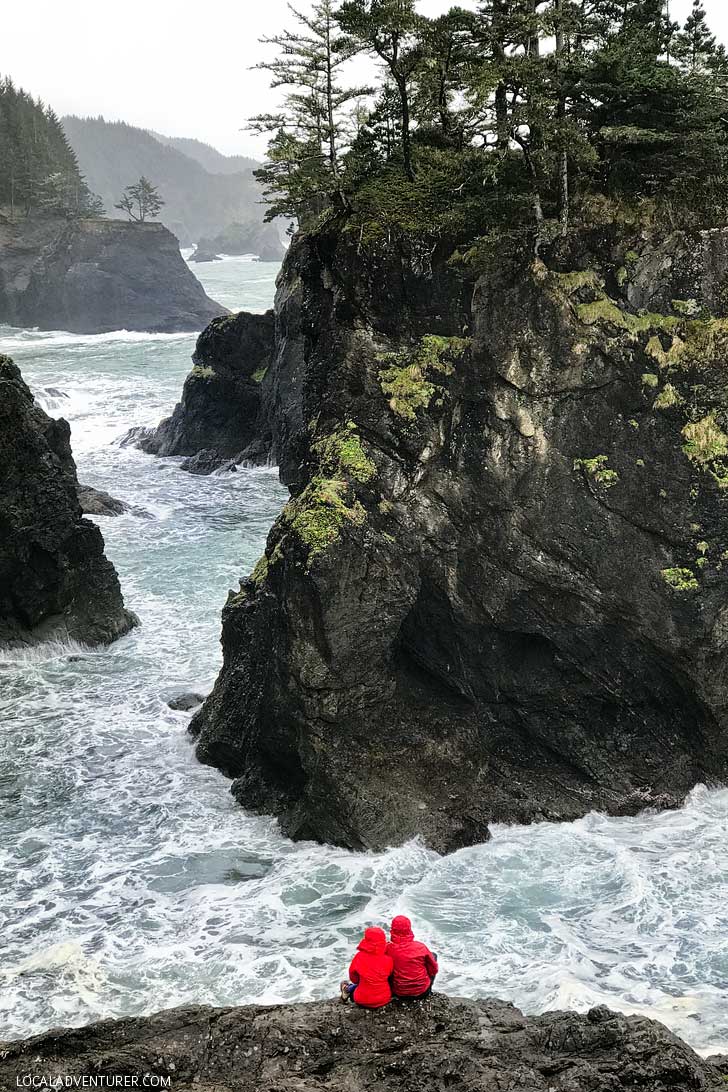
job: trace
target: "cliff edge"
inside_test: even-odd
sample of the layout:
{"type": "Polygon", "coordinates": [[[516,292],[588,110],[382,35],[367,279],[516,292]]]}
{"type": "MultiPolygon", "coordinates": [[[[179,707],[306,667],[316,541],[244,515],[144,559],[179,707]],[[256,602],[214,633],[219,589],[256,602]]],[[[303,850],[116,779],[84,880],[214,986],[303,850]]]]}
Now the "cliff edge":
{"type": "Polygon", "coordinates": [[[103,1022],[78,1029],[58,1030],[23,1041],[0,1044],[0,1083],[10,1089],[26,1074],[55,1078],[136,1079],[150,1087],[171,1087],[177,1092],[330,1092],[350,1089],[364,1092],[442,1092],[451,1088],[466,1092],[574,1092],[588,1089],[613,1092],[640,1087],[645,1092],[716,1092],[725,1087],[720,1059],[704,1060],[661,1025],[641,1017],[617,1015],[602,1007],[583,1015],[559,1011],[527,1018],[511,1005],[495,1000],[472,1001],[435,995],[427,1002],[394,1005],[372,1012],[333,1002],[219,1009],[201,1007],[181,1008],[145,1017],[103,1022]]]}
{"type": "Polygon", "coordinates": [[[139,224],[99,219],[65,220],[41,215],[16,223],[0,216],[0,322],[49,330],[58,329],[87,335],[122,329],[165,333],[200,329],[214,317],[228,310],[209,298],[181,256],[176,238],[159,223],[139,224]]]}
{"type": "Polygon", "coordinates": [[[136,625],[138,619],[125,608],[116,572],[105,556],[103,539],[98,526],[82,517],[75,466],[70,447],[70,428],[64,420],[52,420],[36,404],[18,369],[8,357],[0,356],[0,645],[24,645],[46,638],[71,639],[89,645],[110,643],[136,625]]]}

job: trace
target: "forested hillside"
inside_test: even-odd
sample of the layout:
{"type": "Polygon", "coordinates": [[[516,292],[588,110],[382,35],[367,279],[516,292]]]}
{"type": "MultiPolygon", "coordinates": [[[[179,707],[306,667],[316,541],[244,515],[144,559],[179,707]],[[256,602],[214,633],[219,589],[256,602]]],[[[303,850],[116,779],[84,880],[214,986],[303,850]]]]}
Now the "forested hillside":
{"type": "MultiPolygon", "coordinates": [[[[260,187],[252,172],[253,161],[242,161],[248,165],[238,170],[238,160],[233,171],[215,169],[214,173],[202,166],[198,155],[192,157],[174,145],[189,145],[185,140],[167,143],[168,138],[156,137],[149,132],[121,122],[108,122],[102,118],[81,118],[69,116],[62,119],[65,132],[93,189],[101,195],[107,215],[117,217],[121,215],[114,207],[125,187],[143,175],[157,187],[165,202],[159,219],[179,238],[181,245],[188,245],[205,236],[213,236],[234,222],[258,228],[263,218],[260,187]]],[[[215,156],[224,161],[224,157],[210,148],[206,157],[211,164],[215,163],[215,156]]],[[[270,227],[271,238],[278,239],[277,228],[270,227]]]]}
{"type": "Polygon", "coordinates": [[[10,78],[0,79],[0,207],[5,207],[12,218],[41,210],[71,216],[97,215],[100,211],[100,203],[90,191],[79,169],[77,158],[67,139],[62,126],[52,109],[14,85],[10,78]]]}
{"type": "Polygon", "coordinates": [[[258,162],[251,158],[239,155],[225,155],[212,146],[199,140],[191,138],[172,137],[152,131],[153,136],[161,143],[173,148],[200,163],[208,172],[218,174],[232,174],[238,172],[250,172],[259,166],[258,162]]]}

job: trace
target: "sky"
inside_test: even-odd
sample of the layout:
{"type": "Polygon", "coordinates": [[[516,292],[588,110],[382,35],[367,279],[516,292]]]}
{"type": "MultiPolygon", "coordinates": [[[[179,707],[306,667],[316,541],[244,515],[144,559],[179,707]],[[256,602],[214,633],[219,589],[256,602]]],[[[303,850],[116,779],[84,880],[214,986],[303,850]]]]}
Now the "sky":
{"type": "MultiPolygon", "coordinates": [[[[124,5],[112,5],[106,0],[23,0],[3,5],[0,74],[12,76],[15,82],[52,106],[58,114],[99,115],[170,135],[193,137],[211,144],[225,153],[261,156],[266,142],[244,131],[246,117],[273,107],[267,72],[250,70],[268,51],[257,42],[261,35],[274,35],[287,23],[287,0],[125,0],[124,5]]],[[[713,31],[728,45],[728,5],[725,0],[703,0],[713,31]]],[[[420,12],[434,16],[450,8],[452,0],[419,0],[420,12]]],[[[671,0],[672,18],[684,18],[691,0],[671,0]]],[[[303,10],[311,0],[298,0],[303,10]]],[[[475,0],[459,0],[471,7],[475,0]]]]}

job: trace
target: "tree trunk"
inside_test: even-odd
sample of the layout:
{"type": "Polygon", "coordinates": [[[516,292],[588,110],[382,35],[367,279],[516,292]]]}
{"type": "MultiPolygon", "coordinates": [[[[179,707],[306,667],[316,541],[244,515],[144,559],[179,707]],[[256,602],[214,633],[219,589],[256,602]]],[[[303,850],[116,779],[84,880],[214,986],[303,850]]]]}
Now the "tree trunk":
{"type": "Polygon", "coordinates": [[[563,29],[563,17],[564,13],[563,0],[555,0],[555,46],[556,72],[558,88],[557,113],[559,156],[559,199],[558,204],[561,233],[564,237],[568,234],[569,214],[569,197],[568,156],[564,131],[566,116],[566,97],[563,82],[563,63],[565,48],[565,39],[563,29]]]}

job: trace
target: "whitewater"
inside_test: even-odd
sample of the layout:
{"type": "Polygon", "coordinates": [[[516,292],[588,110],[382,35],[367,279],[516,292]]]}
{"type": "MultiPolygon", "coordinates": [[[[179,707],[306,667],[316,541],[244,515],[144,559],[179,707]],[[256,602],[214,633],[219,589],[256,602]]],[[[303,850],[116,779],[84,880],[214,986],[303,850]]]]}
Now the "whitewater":
{"type": "MultiPolygon", "coordinates": [[[[440,858],[417,842],[379,854],[356,853],[284,839],[270,818],[248,815],[234,804],[223,776],[196,763],[186,728],[190,714],[170,711],[166,701],[183,691],[209,692],[220,665],[220,613],[226,594],[253,567],[286,494],[272,468],[196,477],[179,470],[179,460],[158,460],[118,443],[130,426],[155,424],[175,405],[195,341],[190,335],[40,333],[0,327],[0,350],[13,356],[43,407],[69,420],[80,479],[131,504],[123,517],[98,519],[127,601],[143,625],[108,650],[54,645],[0,654],[0,1040],[109,1016],[140,1014],[186,1003],[234,1004],[305,1000],[333,996],[363,927],[406,912],[441,960],[440,989],[469,997],[502,996],[531,1013],[562,1006],[583,1011],[598,1003],[660,1019],[704,1054],[728,1050],[728,792],[697,788],[681,811],[616,820],[594,814],[570,824],[494,828],[492,842],[440,858]]],[[[230,259],[194,269],[210,295],[230,307],[261,311],[272,304],[277,265],[230,259]]]]}

